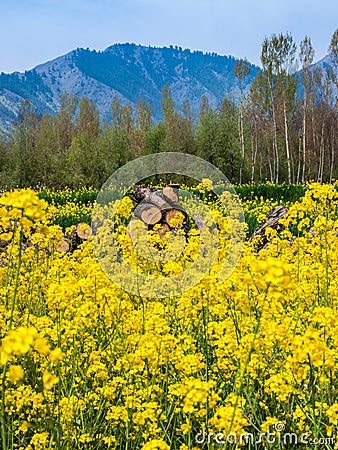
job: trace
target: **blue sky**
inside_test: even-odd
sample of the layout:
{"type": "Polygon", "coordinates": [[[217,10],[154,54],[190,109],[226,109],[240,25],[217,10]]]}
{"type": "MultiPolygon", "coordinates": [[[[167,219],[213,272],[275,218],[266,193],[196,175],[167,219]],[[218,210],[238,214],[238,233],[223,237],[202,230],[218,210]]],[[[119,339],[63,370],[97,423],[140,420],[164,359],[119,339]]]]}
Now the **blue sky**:
{"type": "Polygon", "coordinates": [[[61,55],[77,47],[92,48],[101,50],[116,42],[132,42],[148,45],[162,46],[170,44],[203,51],[214,51],[218,53],[238,57],[247,57],[250,61],[259,65],[262,40],[273,33],[290,32],[298,44],[306,34],[311,38],[315,51],[315,59],[318,60],[325,56],[332,35],[338,25],[338,0],[179,0],[0,0],[0,71],[7,72],[27,70],[41,63],[61,55]]]}

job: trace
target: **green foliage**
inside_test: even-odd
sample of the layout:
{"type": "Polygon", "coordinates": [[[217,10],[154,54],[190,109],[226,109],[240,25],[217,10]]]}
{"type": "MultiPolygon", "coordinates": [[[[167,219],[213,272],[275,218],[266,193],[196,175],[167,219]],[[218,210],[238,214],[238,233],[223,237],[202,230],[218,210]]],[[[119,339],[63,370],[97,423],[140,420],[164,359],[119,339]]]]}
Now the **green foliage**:
{"type": "Polygon", "coordinates": [[[39,198],[45,200],[48,204],[52,204],[56,206],[62,206],[68,203],[75,203],[85,205],[89,205],[94,203],[99,191],[91,188],[87,188],[75,189],[66,188],[62,190],[43,190],[38,193],[39,198]]]}
{"type": "MultiPolygon", "coordinates": [[[[99,192],[97,189],[83,187],[79,189],[72,189],[68,187],[61,190],[41,190],[38,194],[39,198],[46,200],[48,204],[53,205],[57,208],[58,212],[52,223],[59,225],[64,229],[70,226],[83,222],[91,224],[92,207],[96,199],[99,192]]],[[[249,204],[258,205],[264,204],[270,209],[269,205],[283,205],[288,206],[302,200],[309,185],[290,185],[285,183],[278,185],[268,183],[253,185],[235,185],[234,187],[243,205],[249,204]]],[[[191,180],[175,178],[168,178],[164,176],[160,176],[158,180],[153,177],[143,181],[148,185],[157,186],[164,186],[171,182],[177,182],[181,183],[181,188],[185,189],[195,196],[199,198],[204,202],[217,202],[217,197],[212,190],[196,188],[197,182],[191,179],[191,180]],[[184,185],[183,182],[189,182],[184,185]]],[[[255,210],[253,211],[245,209],[245,220],[248,226],[247,233],[247,237],[251,236],[254,231],[261,222],[255,210]]],[[[109,191],[108,195],[110,199],[115,194],[109,191]]],[[[338,183],[334,186],[338,191],[338,183]]]]}
{"type": "Polygon", "coordinates": [[[227,99],[224,99],[221,110],[213,110],[209,108],[201,115],[196,134],[197,152],[198,156],[208,161],[220,169],[227,177],[230,181],[235,182],[238,180],[238,175],[240,164],[240,143],[238,137],[238,118],[236,106],[227,99]]]}
{"type": "Polygon", "coordinates": [[[160,122],[156,124],[147,131],[144,136],[144,144],[145,154],[151,154],[160,152],[163,147],[162,143],[164,142],[165,136],[165,129],[164,124],[160,122]]]}
{"type": "MultiPolygon", "coordinates": [[[[314,54],[308,37],[302,42],[300,56],[304,70],[302,92],[297,87],[298,79],[291,74],[296,50],[291,34],[280,34],[264,39],[262,50],[263,70],[257,74],[249,93],[245,90],[249,81],[256,74],[245,60],[237,61],[229,59],[228,64],[240,86],[242,100],[238,103],[225,96],[221,105],[216,108],[210,106],[208,97],[201,95],[199,119],[193,118],[188,98],[182,99],[183,108],[174,104],[170,86],[176,65],[165,68],[169,75],[156,78],[156,95],[162,94],[157,106],[152,100],[151,106],[134,92],[136,108],[116,97],[112,101],[110,120],[101,125],[100,115],[94,103],[85,97],[79,101],[74,95],[62,94],[59,113],[55,115],[46,114],[41,117],[34,111],[28,99],[22,102],[17,125],[10,139],[0,136],[0,188],[35,186],[56,188],[90,186],[98,189],[114,171],[134,158],[159,152],[179,152],[197,155],[213,164],[224,173],[231,182],[237,184],[269,182],[279,184],[287,181],[291,185],[306,181],[333,182],[337,175],[337,115],[333,103],[332,79],[335,83],[337,78],[324,78],[320,69],[312,73],[308,66],[314,54]],[[161,108],[163,121],[153,122],[157,107],[161,108]]],[[[135,58],[135,46],[114,46],[103,54],[80,49],[74,59],[85,73],[101,77],[103,81],[113,83],[115,75],[103,69],[101,63],[111,64],[120,61],[116,70],[126,71],[120,92],[136,83],[140,75],[135,58]],[[131,81],[131,85],[124,85],[125,80],[131,81]],[[105,79],[110,73],[112,80],[105,79]]],[[[198,73],[202,53],[182,52],[190,61],[193,73],[198,73]]],[[[223,59],[209,54],[220,74],[223,59]]],[[[331,57],[336,57],[336,33],[330,45],[331,57]]],[[[181,50],[169,48],[162,51],[176,58],[181,50]]],[[[4,85],[10,82],[8,77],[1,75],[0,80],[4,85]]],[[[291,188],[284,194],[292,196],[295,189],[291,188]]],[[[209,73],[210,87],[213,78],[209,73]]],[[[160,177],[155,177],[153,181],[157,183],[160,177]]]]}
{"type": "Polygon", "coordinates": [[[284,183],[279,185],[269,183],[269,184],[246,185],[236,186],[236,191],[240,198],[244,200],[253,200],[256,198],[271,199],[279,201],[290,202],[295,202],[300,200],[304,196],[307,186],[300,184],[297,185],[293,184],[288,184],[284,183]]]}

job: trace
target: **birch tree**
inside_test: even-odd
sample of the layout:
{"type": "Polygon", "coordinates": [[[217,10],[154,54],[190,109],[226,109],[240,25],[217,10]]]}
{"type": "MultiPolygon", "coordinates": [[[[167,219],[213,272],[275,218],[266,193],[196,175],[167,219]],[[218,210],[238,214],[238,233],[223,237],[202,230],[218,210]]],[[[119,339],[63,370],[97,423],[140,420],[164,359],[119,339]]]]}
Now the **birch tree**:
{"type": "Polygon", "coordinates": [[[309,66],[313,63],[314,57],[314,50],[312,46],[310,38],[306,36],[300,44],[300,49],[299,58],[301,63],[302,73],[302,80],[304,92],[303,94],[302,129],[302,158],[299,158],[297,174],[297,183],[300,179],[300,171],[301,173],[301,182],[304,183],[305,181],[306,162],[307,154],[307,123],[308,109],[309,97],[311,92],[313,88],[313,76],[309,66]]]}
{"type": "Polygon", "coordinates": [[[278,183],[279,175],[279,155],[277,133],[277,108],[278,100],[281,102],[282,110],[287,169],[288,181],[290,184],[293,180],[292,171],[292,165],[289,136],[289,112],[294,101],[295,93],[295,80],[293,76],[294,67],[296,56],[296,45],[293,40],[292,36],[288,33],[284,35],[281,33],[264,39],[262,47],[261,60],[263,67],[263,72],[267,80],[269,88],[274,132],[274,141],[276,164],[275,182],[278,183]]]}
{"type": "Polygon", "coordinates": [[[243,113],[244,107],[244,87],[245,81],[247,77],[250,73],[250,63],[245,59],[243,60],[237,60],[235,64],[234,70],[234,74],[237,79],[239,83],[240,91],[241,95],[240,99],[239,112],[239,119],[238,123],[239,127],[239,137],[241,149],[241,162],[239,174],[239,184],[242,184],[243,172],[245,160],[245,150],[244,127],[243,113]]]}

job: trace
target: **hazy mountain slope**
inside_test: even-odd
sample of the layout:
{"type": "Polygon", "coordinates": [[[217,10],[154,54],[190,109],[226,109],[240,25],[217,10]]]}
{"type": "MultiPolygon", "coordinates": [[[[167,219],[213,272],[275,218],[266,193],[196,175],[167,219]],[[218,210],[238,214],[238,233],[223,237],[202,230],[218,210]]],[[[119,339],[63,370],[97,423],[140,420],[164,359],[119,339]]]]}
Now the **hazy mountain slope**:
{"type": "MultiPolygon", "coordinates": [[[[140,46],[133,44],[115,44],[100,52],[82,49],[78,49],[23,73],[0,74],[0,128],[8,130],[16,120],[21,99],[28,99],[32,105],[40,114],[57,112],[61,94],[65,91],[76,94],[80,99],[85,96],[93,100],[99,109],[102,119],[110,119],[111,99],[117,95],[123,103],[129,102],[134,105],[141,97],[151,104],[154,118],[159,120],[162,116],[161,109],[161,91],[166,82],[170,85],[176,107],[180,110],[186,97],[190,102],[192,112],[197,114],[202,95],[207,95],[212,106],[217,106],[226,94],[236,98],[239,94],[238,84],[233,72],[236,58],[186,50],[176,47],[161,48],[140,46]]],[[[249,86],[259,70],[257,66],[252,66],[247,82],[249,86]]]]}

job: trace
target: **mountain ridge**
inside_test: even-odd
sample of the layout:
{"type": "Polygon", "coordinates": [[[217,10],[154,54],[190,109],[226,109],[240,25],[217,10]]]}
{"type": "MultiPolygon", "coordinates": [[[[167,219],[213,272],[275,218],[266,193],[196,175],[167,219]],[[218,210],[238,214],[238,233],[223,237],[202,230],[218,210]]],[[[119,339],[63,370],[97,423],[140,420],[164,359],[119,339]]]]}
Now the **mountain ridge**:
{"type": "MultiPolygon", "coordinates": [[[[237,99],[240,92],[238,83],[232,71],[237,58],[208,52],[194,51],[176,46],[162,47],[145,46],[131,43],[116,43],[101,51],[78,48],[56,58],[38,65],[32,69],[24,72],[14,72],[10,74],[0,73],[0,129],[9,131],[17,119],[21,100],[29,100],[33,108],[40,114],[57,112],[60,104],[60,99],[63,92],[77,95],[79,99],[86,96],[95,103],[103,120],[109,120],[111,116],[111,102],[114,97],[118,97],[122,104],[131,103],[134,107],[139,99],[143,99],[151,104],[154,120],[162,119],[161,104],[161,92],[164,85],[169,84],[177,110],[182,110],[184,100],[188,97],[193,113],[197,114],[202,95],[207,96],[211,106],[217,106],[226,94],[237,99]]],[[[245,88],[249,87],[260,68],[252,64],[245,88]]]]}
{"type": "MultiPolygon", "coordinates": [[[[233,56],[220,55],[214,52],[205,52],[174,46],[164,47],[148,46],[131,43],[116,43],[103,50],[94,50],[78,48],[44,63],[39,64],[32,69],[22,72],[0,73],[0,131],[9,132],[17,121],[21,100],[29,100],[33,109],[41,115],[47,113],[54,114],[58,112],[61,96],[65,92],[76,95],[80,99],[86,97],[93,101],[98,109],[102,121],[111,119],[111,105],[114,97],[118,97],[122,104],[131,103],[134,108],[138,100],[143,99],[150,104],[154,121],[162,120],[161,99],[161,92],[165,84],[169,84],[176,109],[183,111],[184,100],[189,99],[192,114],[197,115],[203,94],[208,98],[210,106],[215,107],[219,106],[225,95],[236,100],[240,94],[239,83],[234,74],[234,66],[238,59],[233,56]]],[[[248,90],[253,80],[261,68],[250,63],[251,71],[246,80],[243,90],[248,90]]],[[[328,55],[313,65],[325,68],[332,63],[328,55]]]]}

